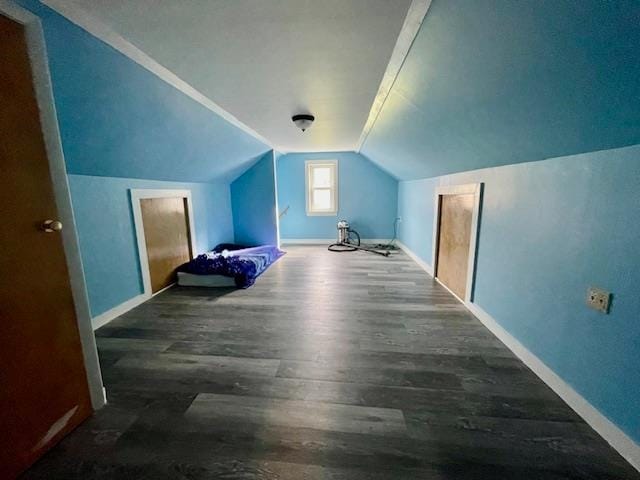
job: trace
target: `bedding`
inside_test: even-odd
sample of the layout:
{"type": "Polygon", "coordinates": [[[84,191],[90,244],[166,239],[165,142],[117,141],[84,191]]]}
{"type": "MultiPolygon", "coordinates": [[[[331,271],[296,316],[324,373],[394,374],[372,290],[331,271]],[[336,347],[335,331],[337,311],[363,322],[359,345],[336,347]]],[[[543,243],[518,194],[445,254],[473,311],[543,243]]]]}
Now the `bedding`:
{"type": "MultiPolygon", "coordinates": [[[[220,249],[221,244],[213,250],[200,255],[179,267],[177,271],[197,275],[221,275],[233,278],[237,288],[247,288],[253,285],[258,276],[285,253],[273,245],[234,249],[220,249]]],[[[241,246],[235,245],[228,245],[233,248],[241,246]]]]}

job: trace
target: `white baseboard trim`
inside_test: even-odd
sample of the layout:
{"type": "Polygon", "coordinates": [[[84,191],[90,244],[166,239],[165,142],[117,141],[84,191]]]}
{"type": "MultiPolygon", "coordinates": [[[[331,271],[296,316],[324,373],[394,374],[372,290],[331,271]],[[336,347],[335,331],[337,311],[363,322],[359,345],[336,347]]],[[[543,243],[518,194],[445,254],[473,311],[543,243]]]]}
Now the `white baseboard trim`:
{"type": "Polygon", "coordinates": [[[168,285],[160,290],[150,295],[151,296],[147,295],[147,299],[154,297],[164,292],[169,289],[175,285],[177,285],[177,282],[173,282],[168,285]]]}
{"type": "Polygon", "coordinates": [[[95,317],[92,318],[92,326],[94,331],[110,322],[112,320],[134,308],[150,298],[150,296],[144,294],[140,294],[95,317]]]}
{"type": "Polygon", "coordinates": [[[546,384],[556,393],[624,458],[635,468],[640,471],[640,446],[577,392],[542,361],[502,327],[496,320],[475,303],[466,303],[467,308],[506,346],[546,384]]]}
{"type": "MultiPolygon", "coordinates": [[[[280,241],[282,245],[292,245],[296,244],[301,245],[329,245],[338,241],[336,238],[318,239],[294,239],[282,238],[280,241]]],[[[366,244],[389,243],[392,239],[361,239],[361,243],[366,244]]]]}
{"type": "Polygon", "coordinates": [[[438,278],[434,276],[434,280],[442,287],[446,290],[466,308],[469,309],[469,308],[466,302],[462,299],[446,285],[438,278]]]}
{"type": "Polygon", "coordinates": [[[282,245],[292,245],[296,244],[301,245],[328,245],[335,242],[336,240],[335,238],[327,239],[294,239],[282,238],[280,241],[282,245]]]}
{"type": "MultiPolygon", "coordinates": [[[[531,352],[509,333],[491,316],[475,303],[469,302],[462,302],[470,312],[476,316],[483,324],[487,328],[526,365],[547,385],[557,394],[625,459],[635,468],[640,471],[640,447],[625,433],[577,392],[535,355],[531,352]]],[[[419,257],[401,242],[396,240],[396,244],[411,258],[430,275],[433,276],[433,268],[419,257]]]]}
{"type": "Polygon", "coordinates": [[[424,270],[431,276],[434,277],[433,267],[420,258],[419,256],[400,241],[396,239],[396,243],[401,250],[402,250],[413,260],[424,270]]]}
{"type": "Polygon", "coordinates": [[[366,244],[389,244],[391,241],[391,239],[371,238],[365,238],[361,240],[361,243],[366,244]]]}

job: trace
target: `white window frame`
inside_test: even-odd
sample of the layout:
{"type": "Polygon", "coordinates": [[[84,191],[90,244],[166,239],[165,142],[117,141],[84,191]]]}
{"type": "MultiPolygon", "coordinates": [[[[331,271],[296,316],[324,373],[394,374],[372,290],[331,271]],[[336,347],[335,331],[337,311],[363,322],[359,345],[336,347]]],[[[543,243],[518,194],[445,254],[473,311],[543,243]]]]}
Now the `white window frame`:
{"type": "Polygon", "coordinates": [[[306,212],[307,216],[337,216],[338,212],[338,160],[307,160],[305,163],[305,185],[306,207],[306,212]],[[333,195],[333,208],[330,210],[316,211],[312,209],[312,195],[311,172],[314,167],[330,167],[333,172],[333,182],[330,188],[333,195]]]}

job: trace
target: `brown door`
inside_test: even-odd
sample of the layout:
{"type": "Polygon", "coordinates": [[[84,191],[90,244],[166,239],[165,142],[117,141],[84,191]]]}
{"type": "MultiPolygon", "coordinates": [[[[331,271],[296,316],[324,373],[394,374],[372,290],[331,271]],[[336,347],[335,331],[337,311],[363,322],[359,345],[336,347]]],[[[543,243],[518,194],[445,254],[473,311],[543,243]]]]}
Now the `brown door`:
{"type": "Polygon", "coordinates": [[[436,277],[461,299],[465,299],[467,284],[467,275],[468,271],[474,201],[474,194],[450,194],[440,196],[440,211],[438,241],[438,251],[436,267],[436,277]]]}
{"type": "Polygon", "coordinates": [[[39,118],[23,26],[0,14],[0,226],[0,369],[0,478],[14,478],[65,435],[91,414],[91,404],[61,234],[57,231],[47,233],[39,228],[45,219],[58,219],[39,118]]]}
{"type": "Polygon", "coordinates": [[[174,197],[172,198],[158,198],[140,199],[142,217],[152,290],[155,293],[175,282],[176,268],[191,259],[191,252],[189,232],[189,222],[187,211],[186,198],[174,197]]]}

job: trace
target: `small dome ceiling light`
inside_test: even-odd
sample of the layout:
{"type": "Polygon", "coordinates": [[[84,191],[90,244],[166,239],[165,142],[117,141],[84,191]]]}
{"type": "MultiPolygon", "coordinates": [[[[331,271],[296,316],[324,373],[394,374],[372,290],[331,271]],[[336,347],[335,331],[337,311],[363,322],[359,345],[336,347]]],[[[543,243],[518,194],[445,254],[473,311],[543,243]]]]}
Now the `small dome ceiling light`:
{"type": "Polygon", "coordinates": [[[296,126],[302,130],[303,132],[311,126],[315,119],[314,115],[306,114],[297,114],[292,117],[292,120],[296,126]]]}

